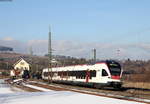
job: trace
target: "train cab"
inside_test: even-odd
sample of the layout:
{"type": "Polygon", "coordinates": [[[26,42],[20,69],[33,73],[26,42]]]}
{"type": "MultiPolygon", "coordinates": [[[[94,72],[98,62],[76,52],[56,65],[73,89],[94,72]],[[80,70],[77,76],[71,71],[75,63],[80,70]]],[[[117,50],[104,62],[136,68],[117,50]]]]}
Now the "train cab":
{"type": "Polygon", "coordinates": [[[114,61],[109,61],[111,60],[107,61],[106,62],[107,68],[106,69],[102,69],[101,72],[101,76],[104,82],[105,79],[105,84],[106,82],[108,86],[112,86],[116,88],[120,88],[122,84],[121,80],[122,72],[121,66],[118,62],[114,61]]]}

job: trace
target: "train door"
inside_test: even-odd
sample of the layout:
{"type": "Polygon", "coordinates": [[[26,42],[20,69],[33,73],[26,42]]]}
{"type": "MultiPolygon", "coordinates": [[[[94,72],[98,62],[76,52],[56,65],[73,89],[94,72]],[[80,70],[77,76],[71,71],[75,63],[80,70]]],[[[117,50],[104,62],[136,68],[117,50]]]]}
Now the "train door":
{"type": "Polygon", "coordinates": [[[108,74],[106,70],[104,69],[102,69],[101,76],[101,82],[103,83],[107,83],[108,78],[108,74]]]}
{"type": "Polygon", "coordinates": [[[86,82],[89,82],[90,76],[90,70],[87,70],[86,73],[86,82]]]}

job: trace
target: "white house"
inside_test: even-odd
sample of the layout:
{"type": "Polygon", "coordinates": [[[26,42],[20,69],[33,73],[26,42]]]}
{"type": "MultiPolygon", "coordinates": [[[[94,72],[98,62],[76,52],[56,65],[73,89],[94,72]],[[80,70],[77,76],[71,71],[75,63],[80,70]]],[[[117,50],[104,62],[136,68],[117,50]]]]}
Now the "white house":
{"type": "Polygon", "coordinates": [[[21,59],[17,61],[14,65],[14,69],[26,70],[30,70],[30,64],[22,58],[21,59]]]}
{"type": "Polygon", "coordinates": [[[24,70],[30,70],[30,64],[22,58],[21,59],[17,61],[14,65],[14,70],[11,70],[10,75],[12,76],[16,76],[16,73],[18,75],[22,75],[24,70]]]}

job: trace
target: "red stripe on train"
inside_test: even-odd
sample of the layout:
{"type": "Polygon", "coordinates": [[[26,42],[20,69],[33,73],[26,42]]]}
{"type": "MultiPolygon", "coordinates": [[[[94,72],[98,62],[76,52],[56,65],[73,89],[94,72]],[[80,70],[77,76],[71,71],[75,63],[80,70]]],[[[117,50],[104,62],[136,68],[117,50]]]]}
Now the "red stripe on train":
{"type": "Polygon", "coordinates": [[[112,79],[120,79],[120,76],[111,76],[112,79]]]}

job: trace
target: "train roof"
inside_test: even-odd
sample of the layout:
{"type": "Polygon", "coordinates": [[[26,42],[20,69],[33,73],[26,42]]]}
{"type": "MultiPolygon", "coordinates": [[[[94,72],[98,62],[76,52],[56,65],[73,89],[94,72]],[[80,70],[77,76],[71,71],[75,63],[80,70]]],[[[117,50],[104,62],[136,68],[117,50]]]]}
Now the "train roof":
{"type": "MultiPolygon", "coordinates": [[[[100,61],[93,63],[85,64],[77,65],[65,66],[57,67],[53,67],[53,70],[57,70],[55,71],[59,70],[57,71],[62,70],[67,70],[65,71],[70,70],[81,70],[79,69],[83,70],[87,70],[89,67],[91,71],[93,69],[94,71],[94,67],[97,65],[102,64],[117,64],[119,63],[113,60],[107,60],[105,61],[100,61]],[[82,67],[82,68],[81,69],[81,67],[82,67]]],[[[47,68],[44,69],[45,71],[49,69],[47,68]]]]}
{"type": "Polygon", "coordinates": [[[88,65],[92,65],[102,63],[107,63],[105,64],[112,63],[118,63],[119,64],[117,61],[113,60],[102,60],[100,61],[99,61],[88,63],[88,65]]]}

